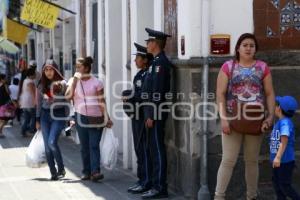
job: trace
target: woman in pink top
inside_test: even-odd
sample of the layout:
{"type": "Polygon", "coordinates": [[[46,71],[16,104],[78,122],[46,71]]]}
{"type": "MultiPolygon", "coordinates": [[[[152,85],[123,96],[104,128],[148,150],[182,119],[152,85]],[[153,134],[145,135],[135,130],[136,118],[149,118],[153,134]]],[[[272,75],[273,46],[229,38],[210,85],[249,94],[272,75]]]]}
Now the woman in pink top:
{"type": "Polygon", "coordinates": [[[84,180],[88,180],[97,181],[103,179],[104,177],[100,170],[100,152],[99,145],[104,125],[109,128],[112,127],[112,121],[110,120],[106,111],[106,106],[104,96],[104,90],[103,83],[94,76],[90,74],[93,61],[91,57],[77,59],[76,66],[76,72],[71,80],[70,79],[66,95],[68,99],[73,99],[75,110],[76,129],[78,133],[81,146],[81,152],[83,167],[81,179],[84,180]],[[95,119],[103,119],[103,123],[95,123],[95,119]]]}
{"type": "Polygon", "coordinates": [[[267,116],[263,122],[261,128],[262,132],[271,127],[273,120],[275,104],[275,100],[270,70],[265,62],[255,59],[255,54],[258,49],[257,41],[254,35],[249,33],[244,33],[238,40],[235,49],[236,58],[233,60],[225,62],[221,68],[217,80],[217,101],[221,118],[222,138],[222,161],[218,171],[215,195],[215,200],[224,200],[226,190],[231,178],[232,172],[237,160],[242,143],[244,147],[245,172],[245,176],[247,188],[247,200],[252,200],[257,199],[258,171],[258,158],[263,137],[262,133],[256,136],[243,133],[232,129],[229,125],[228,116],[233,113],[234,104],[245,103],[265,105],[268,112],[267,116]]]}

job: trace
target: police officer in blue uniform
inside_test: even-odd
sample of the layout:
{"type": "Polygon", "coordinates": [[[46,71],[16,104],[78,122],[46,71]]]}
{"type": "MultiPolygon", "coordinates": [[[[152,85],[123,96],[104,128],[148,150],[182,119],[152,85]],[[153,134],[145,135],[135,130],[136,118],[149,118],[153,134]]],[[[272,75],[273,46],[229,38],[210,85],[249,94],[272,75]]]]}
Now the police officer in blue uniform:
{"type": "Polygon", "coordinates": [[[153,54],[154,59],[148,70],[142,90],[142,99],[150,105],[145,106],[144,109],[145,123],[147,131],[147,140],[152,168],[152,188],[141,195],[143,199],[155,199],[166,198],[168,197],[167,182],[167,166],[166,149],[164,141],[165,135],[165,124],[168,113],[162,112],[165,107],[161,105],[166,101],[166,95],[170,90],[170,76],[172,64],[170,62],[163,51],[165,47],[167,38],[171,36],[161,32],[147,28],[145,29],[149,36],[147,40],[147,52],[153,54]]]}
{"type": "Polygon", "coordinates": [[[151,174],[151,167],[148,163],[150,158],[149,153],[146,148],[146,133],[144,116],[142,106],[139,105],[142,103],[141,94],[142,90],[142,86],[144,82],[148,68],[153,58],[152,54],[147,54],[147,48],[136,43],[134,43],[137,51],[135,61],[137,68],[141,70],[135,75],[133,82],[134,89],[132,95],[130,91],[123,91],[123,100],[125,100],[124,106],[126,103],[130,103],[133,108],[134,112],[127,112],[128,116],[132,118],[132,128],[134,144],[134,147],[137,159],[137,172],[138,182],[134,185],[128,188],[128,192],[136,194],[142,193],[150,189],[151,185],[150,172],[151,174]],[[130,94],[132,98],[126,98],[125,96],[130,94]]]}

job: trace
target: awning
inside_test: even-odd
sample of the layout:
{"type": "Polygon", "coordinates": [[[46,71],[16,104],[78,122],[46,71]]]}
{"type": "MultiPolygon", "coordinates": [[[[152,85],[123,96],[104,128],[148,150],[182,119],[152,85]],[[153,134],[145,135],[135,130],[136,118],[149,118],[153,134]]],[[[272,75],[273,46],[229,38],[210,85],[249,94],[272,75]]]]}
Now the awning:
{"type": "Polygon", "coordinates": [[[11,54],[15,54],[19,52],[20,50],[16,45],[4,38],[0,36],[0,49],[1,49],[6,52],[11,54]]]}

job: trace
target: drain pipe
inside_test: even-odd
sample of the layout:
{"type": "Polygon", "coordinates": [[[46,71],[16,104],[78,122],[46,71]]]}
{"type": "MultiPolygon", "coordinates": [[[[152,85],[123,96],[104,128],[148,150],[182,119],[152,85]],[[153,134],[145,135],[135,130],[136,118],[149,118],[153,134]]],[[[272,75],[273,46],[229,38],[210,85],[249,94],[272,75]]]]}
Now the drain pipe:
{"type": "Polygon", "coordinates": [[[202,0],[202,17],[201,22],[202,32],[201,45],[203,60],[202,79],[203,111],[202,130],[201,139],[202,145],[201,143],[201,148],[200,155],[201,153],[200,164],[200,188],[198,192],[198,200],[210,200],[211,198],[210,193],[208,187],[207,164],[208,157],[207,146],[208,125],[207,116],[207,111],[208,89],[209,72],[208,68],[209,38],[210,33],[209,29],[210,25],[210,0],[202,0]]]}

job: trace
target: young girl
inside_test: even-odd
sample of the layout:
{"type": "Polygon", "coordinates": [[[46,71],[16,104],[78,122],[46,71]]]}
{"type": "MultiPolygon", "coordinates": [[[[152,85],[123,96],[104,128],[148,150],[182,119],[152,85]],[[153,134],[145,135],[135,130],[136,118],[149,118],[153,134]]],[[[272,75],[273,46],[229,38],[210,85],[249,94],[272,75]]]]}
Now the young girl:
{"type": "Polygon", "coordinates": [[[61,132],[65,126],[65,120],[68,116],[67,108],[67,102],[64,96],[66,86],[66,82],[64,81],[63,77],[58,70],[57,64],[52,60],[47,60],[43,68],[42,73],[41,82],[38,88],[37,97],[37,117],[36,128],[41,129],[45,145],[45,148],[48,165],[50,169],[51,175],[51,180],[57,180],[62,177],[66,174],[60,149],[58,145],[58,140],[61,132]],[[55,162],[57,166],[56,169],[55,162]]]}

